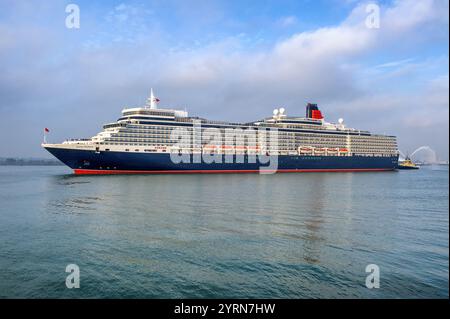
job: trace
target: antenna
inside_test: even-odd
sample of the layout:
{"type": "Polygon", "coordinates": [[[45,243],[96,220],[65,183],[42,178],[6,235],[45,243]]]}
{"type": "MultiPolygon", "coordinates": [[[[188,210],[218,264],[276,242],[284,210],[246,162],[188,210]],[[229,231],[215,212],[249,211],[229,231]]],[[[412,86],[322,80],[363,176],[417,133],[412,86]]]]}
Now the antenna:
{"type": "Polygon", "coordinates": [[[285,110],[282,106],[279,110],[280,115],[284,114],[285,110]]]}
{"type": "Polygon", "coordinates": [[[275,116],[278,115],[279,111],[278,109],[274,109],[273,111],[273,115],[275,116]]]}
{"type": "Polygon", "coordinates": [[[344,123],[344,119],[343,118],[339,118],[338,121],[338,123],[342,125],[344,123]]]}

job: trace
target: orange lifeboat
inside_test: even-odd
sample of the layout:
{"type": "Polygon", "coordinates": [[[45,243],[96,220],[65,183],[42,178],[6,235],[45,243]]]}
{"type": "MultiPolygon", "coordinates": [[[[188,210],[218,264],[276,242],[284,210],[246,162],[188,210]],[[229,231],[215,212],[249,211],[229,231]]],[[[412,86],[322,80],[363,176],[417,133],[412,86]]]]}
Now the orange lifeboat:
{"type": "Polygon", "coordinates": [[[311,154],[313,150],[312,147],[299,147],[299,153],[302,154],[311,154]]]}
{"type": "Polygon", "coordinates": [[[314,153],[317,154],[324,154],[326,152],[326,148],[316,148],[315,150],[314,148],[314,153]]]}
{"type": "Polygon", "coordinates": [[[328,148],[327,153],[331,155],[336,155],[339,151],[339,149],[337,148],[328,148]]]}

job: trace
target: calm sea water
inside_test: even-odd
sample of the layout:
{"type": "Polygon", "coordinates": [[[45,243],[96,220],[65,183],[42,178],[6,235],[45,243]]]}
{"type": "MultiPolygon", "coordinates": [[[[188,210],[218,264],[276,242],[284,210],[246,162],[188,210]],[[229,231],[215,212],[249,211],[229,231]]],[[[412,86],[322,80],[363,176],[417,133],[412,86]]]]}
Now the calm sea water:
{"type": "Polygon", "coordinates": [[[296,298],[352,298],[408,298],[449,297],[449,171],[444,165],[412,171],[377,173],[311,173],[264,175],[185,175],[121,176],[73,176],[66,167],[0,167],[0,297],[125,298],[217,298],[221,297],[296,298]],[[72,262],[80,267],[81,288],[66,289],[66,266],[72,262]],[[369,290],[365,285],[367,264],[377,264],[380,269],[380,288],[369,290]]]}

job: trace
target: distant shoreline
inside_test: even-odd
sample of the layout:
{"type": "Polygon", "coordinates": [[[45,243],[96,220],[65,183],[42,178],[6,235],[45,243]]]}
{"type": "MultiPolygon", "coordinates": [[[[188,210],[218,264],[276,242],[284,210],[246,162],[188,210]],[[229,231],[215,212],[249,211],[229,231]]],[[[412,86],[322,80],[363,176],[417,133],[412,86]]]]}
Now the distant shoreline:
{"type": "Polygon", "coordinates": [[[9,158],[0,158],[0,166],[63,166],[64,164],[58,160],[52,159],[42,159],[36,158],[38,159],[9,158]]]}

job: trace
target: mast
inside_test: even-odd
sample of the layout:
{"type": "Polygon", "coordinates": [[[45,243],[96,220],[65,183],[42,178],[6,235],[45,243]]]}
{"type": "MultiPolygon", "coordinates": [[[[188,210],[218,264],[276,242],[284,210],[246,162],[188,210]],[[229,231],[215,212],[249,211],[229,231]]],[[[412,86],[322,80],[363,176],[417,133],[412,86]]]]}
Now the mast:
{"type": "Polygon", "coordinates": [[[146,107],[150,107],[150,109],[157,109],[157,103],[159,100],[155,97],[153,93],[153,89],[151,87],[150,97],[147,98],[147,100],[146,107]]]}

